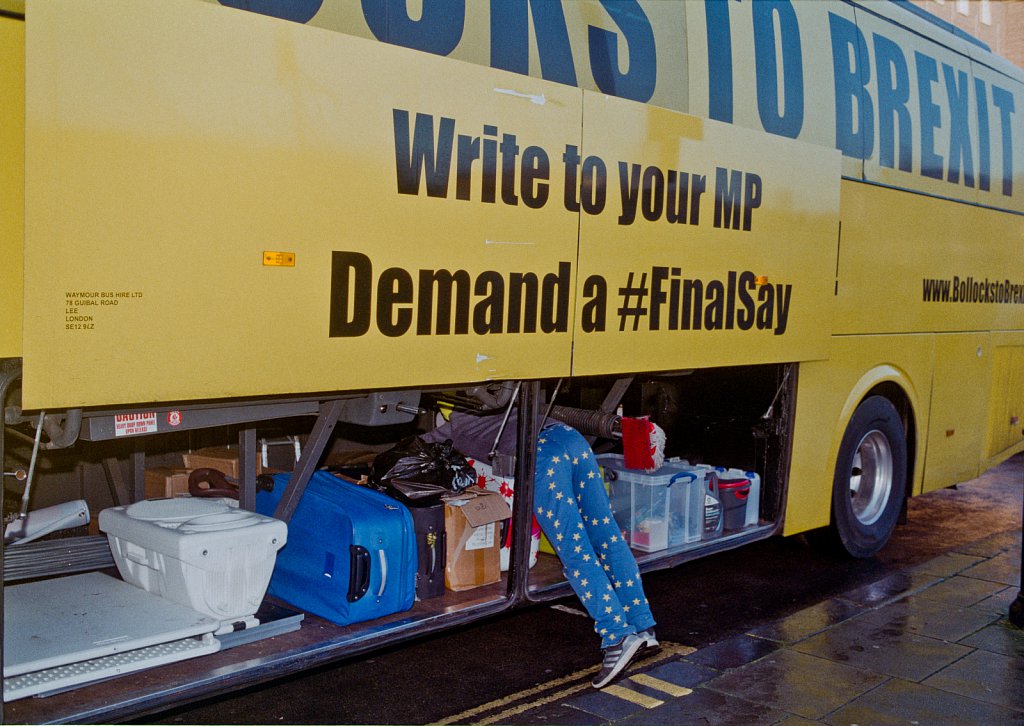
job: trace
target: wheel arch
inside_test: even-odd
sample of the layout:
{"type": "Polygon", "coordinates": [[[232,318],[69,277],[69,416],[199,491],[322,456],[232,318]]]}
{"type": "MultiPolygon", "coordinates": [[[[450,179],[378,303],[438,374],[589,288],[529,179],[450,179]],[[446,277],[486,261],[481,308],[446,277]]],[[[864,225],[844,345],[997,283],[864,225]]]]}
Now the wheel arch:
{"type": "Polygon", "coordinates": [[[921,474],[920,445],[919,439],[921,428],[919,420],[923,410],[919,392],[907,372],[893,365],[879,365],[866,372],[851,389],[838,417],[833,435],[828,461],[834,466],[837,460],[842,439],[857,408],[867,398],[877,395],[886,398],[895,406],[901,417],[906,435],[907,450],[906,497],[919,490],[921,474]]]}
{"type": "Polygon", "coordinates": [[[822,531],[822,542],[832,550],[857,558],[870,557],[883,548],[897,525],[905,520],[907,501],[913,489],[918,447],[918,427],[914,392],[906,373],[892,366],[877,366],[859,379],[844,403],[841,416],[835,431],[829,459],[833,479],[828,528],[822,531]]]}

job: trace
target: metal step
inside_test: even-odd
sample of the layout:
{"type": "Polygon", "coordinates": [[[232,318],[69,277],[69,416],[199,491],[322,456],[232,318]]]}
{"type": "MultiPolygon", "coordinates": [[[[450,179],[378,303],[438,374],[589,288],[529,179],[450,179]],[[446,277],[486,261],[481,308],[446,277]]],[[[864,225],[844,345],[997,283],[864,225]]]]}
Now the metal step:
{"type": "Polygon", "coordinates": [[[220,642],[209,633],[199,638],[188,638],[117,653],[101,657],[10,677],[4,679],[3,698],[5,702],[36,695],[52,693],[104,679],[199,656],[217,652],[221,646],[220,642]]]}

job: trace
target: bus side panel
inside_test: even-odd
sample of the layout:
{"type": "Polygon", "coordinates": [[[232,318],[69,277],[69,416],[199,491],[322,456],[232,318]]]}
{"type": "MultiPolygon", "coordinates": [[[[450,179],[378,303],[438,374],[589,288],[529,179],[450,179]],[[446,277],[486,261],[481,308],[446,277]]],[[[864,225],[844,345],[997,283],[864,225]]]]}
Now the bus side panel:
{"type": "Polygon", "coordinates": [[[926,440],[925,467],[923,490],[929,491],[974,478],[978,473],[983,442],[992,368],[992,358],[990,354],[989,333],[965,333],[936,336],[936,352],[932,383],[931,406],[926,440]]]}
{"type": "Polygon", "coordinates": [[[844,177],[1002,209],[1024,210],[1021,184],[1024,126],[1018,122],[1024,89],[1004,64],[962,38],[936,32],[935,26],[889,2],[724,3],[687,3],[690,113],[842,150],[844,177]]]}
{"type": "MultiPolygon", "coordinates": [[[[911,189],[943,197],[973,202],[978,200],[975,150],[978,146],[977,126],[969,110],[961,114],[961,104],[956,104],[955,129],[950,121],[951,102],[945,76],[950,75],[955,89],[964,94],[964,110],[969,106],[971,65],[967,42],[943,36],[941,45],[925,36],[908,33],[887,19],[876,16],[871,12],[857,11],[857,37],[862,39],[865,56],[858,58],[861,86],[845,86],[848,93],[856,95],[862,87],[875,104],[865,130],[865,179],[886,185],[911,189]],[[950,149],[958,149],[960,153],[951,154],[950,149]]],[[[999,128],[996,122],[995,163],[1002,168],[999,128]]],[[[1012,200],[1002,197],[991,201],[1004,206],[1012,200]]]]}
{"type": "MultiPolygon", "coordinates": [[[[327,0],[311,13],[301,11],[296,2],[262,3],[261,13],[334,31],[419,50],[496,69],[500,69],[645,102],[686,113],[688,104],[687,77],[688,58],[686,24],[690,3],[638,0],[635,5],[587,0],[552,3],[517,3],[471,0],[465,3],[460,17],[446,8],[441,12],[430,12],[430,5],[441,7],[439,3],[379,3],[327,0]]],[[[224,0],[223,5],[248,9],[246,0],[224,0]]],[[[217,5],[220,0],[204,0],[217,5]]]]}
{"type": "MultiPolygon", "coordinates": [[[[834,60],[830,37],[830,27],[856,28],[854,7],[843,3],[805,2],[780,5],[764,3],[692,3],[686,3],[689,58],[690,113],[777,135],[790,137],[829,149],[843,148],[837,144],[834,64],[855,63],[844,48],[834,60]]],[[[859,179],[863,176],[863,153],[846,148],[841,167],[843,176],[859,179]]]]}
{"type": "Polygon", "coordinates": [[[983,470],[995,465],[1004,459],[1024,449],[1024,332],[998,332],[991,335],[992,376],[989,403],[989,421],[982,465],[983,470]]]}
{"type": "Polygon", "coordinates": [[[975,59],[970,66],[973,85],[973,108],[977,119],[979,144],[957,154],[965,165],[969,159],[975,162],[975,183],[978,187],[978,199],[981,204],[1024,213],[1024,124],[1021,117],[1024,112],[1024,83],[1020,83],[1020,69],[1000,57],[984,54],[971,49],[975,59]]]}
{"type": "Polygon", "coordinates": [[[246,396],[568,375],[579,217],[563,205],[563,149],[579,143],[583,93],[574,88],[202,3],[54,3],[31,5],[27,21],[26,137],[32,151],[26,165],[24,404],[39,408],[246,396]]]}
{"type": "MultiPolygon", "coordinates": [[[[1019,123],[1024,88],[1013,76],[1016,70],[964,38],[940,31],[926,19],[889,2],[674,2],[651,0],[622,3],[576,0],[570,3],[465,3],[454,16],[425,2],[418,18],[412,3],[328,2],[311,13],[297,13],[289,3],[263,4],[263,12],[333,30],[550,80],[841,150],[844,176],[1003,209],[1024,210],[1024,125],[1019,123]]],[[[240,0],[224,0],[225,4],[247,6],[240,0]]]]}
{"type": "Polygon", "coordinates": [[[955,332],[975,330],[1024,330],[1024,256],[1020,253],[1021,216],[844,180],[841,199],[842,232],[837,270],[835,333],[844,334],[919,332],[955,332]]]}
{"type": "Polygon", "coordinates": [[[23,245],[24,229],[24,120],[25,98],[24,90],[25,30],[23,21],[0,16],[0,211],[0,315],[0,358],[21,356],[22,341],[23,245]]]}
{"type": "MultiPolygon", "coordinates": [[[[929,414],[929,389],[935,352],[934,335],[881,335],[877,336],[838,336],[833,338],[831,360],[802,363],[800,367],[784,531],[788,535],[827,525],[830,517],[832,486],[836,456],[846,426],[856,407],[872,388],[882,383],[893,381],[906,393],[918,431],[922,431],[929,414]]],[[[913,479],[907,488],[913,492],[919,491],[923,470],[923,457],[916,456],[913,479]]],[[[917,442],[916,448],[919,453],[923,447],[917,442]]]]}
{"type": "Polygon", "coordinates": [[[657,370],[821,359],[828,357],[839,206],[839,155],[808,144],[770,137],[743,128],[584,92],[583,157],[608,165],[607,206],[602,214],[583,211],[580,227],[579,279],[573,358],[573,375],[599,375],[635,370],[657,370]]]}

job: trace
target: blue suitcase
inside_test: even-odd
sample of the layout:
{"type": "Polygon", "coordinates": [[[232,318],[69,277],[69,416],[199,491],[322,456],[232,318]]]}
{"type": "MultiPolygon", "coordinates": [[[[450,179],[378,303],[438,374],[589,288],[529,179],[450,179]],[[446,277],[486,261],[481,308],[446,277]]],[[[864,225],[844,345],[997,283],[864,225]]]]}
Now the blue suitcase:
{"type": "MultiPolygon", "coordinates": [[[[406,507],[385,494],[352,484],[321,470],[312,476],[289,523],[289,542],[279,551],[268,594],[342,626],[410,609],[415,599],[417,553],[412,516],[406,507]]],[[[258,491],[256,506],[258,512],[272,516],[288,482],[288,473],[273,476],[273,491],[258,491]]]]}

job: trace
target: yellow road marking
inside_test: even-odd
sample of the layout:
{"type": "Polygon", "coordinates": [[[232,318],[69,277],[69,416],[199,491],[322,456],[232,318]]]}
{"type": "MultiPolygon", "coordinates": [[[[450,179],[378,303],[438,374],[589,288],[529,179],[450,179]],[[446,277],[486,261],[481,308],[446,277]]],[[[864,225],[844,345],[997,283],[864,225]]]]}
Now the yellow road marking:
{"type": "Polygon", "coordinates": [[[664,701],[637,692],[616,684],[611,684],[603,688],[602,692],[636,704],[648,709],[652,709],[664,704],[664,701]]]}
{"type": "Polygon", "coordinates": [[[674,697],[680,697],[692,694],[692,689],[682,686],[642,673],[631,676],[630,680],[640,685],[669,694],[674,697]]]}
{"type": "MultiPolygon", "coordinates": [[[[436,726],[448,726],[452,724],[471,723],[482,726],[515,716],[526,711],[560,700],[578,692],[592,688],[589,682],[589,677],[596,673],[599,667],[595,666],[575,672],[567,676],[540,684],[532,688],[467,710],[435,722],[436,726]],[[586,681],[574,684],[536,700],[530,700],[533,696],[578,680],[587,677],[586,681]],[[505,709],[484,718],[475,718],[480,714],[486,713],[497,709],[505,709]],[[510,705],[525,699],[527,701],[517,706],[510,705]]],[[[629,670],[634,670],[639,666],[646,668],[672,657],[689,655],[695,651],[693,647],[662,641],[660,650],[655,654],[644,658],[629,670]]]]}
{"type": "MultiPolygon", "coordinates": [[[[532,709],[560,700],[578,692],[593,688],[589,682],[584,682],[537,700],[524,703],[484,718],[472,721],[475,725],[484,726],[513,717],[532,709]]],[[[460,723],[460,720],[441,722],[444,723],[460,723]]],[[[576,673],[586,673],[589,677],[591,670],[576,673]]]]}
{"type": "Polygon", "coordinates": [[[473,719],[474,715],[506,706],[512,703],[581,678],[596,672],[597,668],[588,668],[501,699],[493,701],[436,722],[437,726],[445,726],[452,724],[471,722],[477,724],[489,724],[507,716],[515,715],[535,706],[547,704],[558,699],[589,687],[589,683],[578,684],[536,701],[530,701],[525,706],[513,708],[492,716],[487,719],[473,719]]]}

